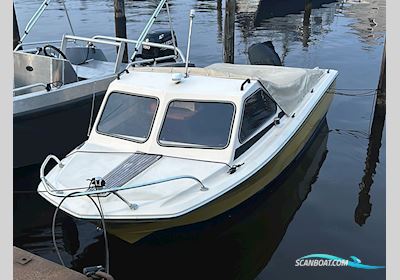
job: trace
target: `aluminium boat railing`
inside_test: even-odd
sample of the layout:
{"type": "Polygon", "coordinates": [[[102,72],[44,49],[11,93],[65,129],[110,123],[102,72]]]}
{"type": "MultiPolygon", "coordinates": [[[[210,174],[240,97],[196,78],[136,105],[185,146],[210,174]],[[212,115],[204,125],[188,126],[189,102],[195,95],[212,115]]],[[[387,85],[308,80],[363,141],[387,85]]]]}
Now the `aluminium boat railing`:
{"type": "MultiPolygon", "coordinates": [[[[142,41],[140,46],[146,46],[159,48],[163,48],[171,50],[176,50],[178,56],[180,60],[184,63],[186,62],[184,54],[182,50],[177,47],[172,46],[148,41],[142,41]]],[[[129,44],[137,44],[139,40],[135,40],[129,39],[116,37],[100,35],[96,35],[86,40],[89,44],[93,39],[99,39],[112,41],[117,42],[121,42],[129,44]]],[[[31,51],[35,51],[37,49],[28,49],[20,50],[20,47],[48,44],[51,43],[57,43],[62,44],[62,40],[53,40],[49,41],[45,41],[29,42],[19,43],[13,51],[27,52],[31,51]]],[[[137,61],[132,62],[131,64],[135,64],[166,60],[172,58],[177,58],[177,55],[170,55],[166,56],[153,59],[148,59],[137,61]]],[[[65,36],[70,36],[69,34],[65,36]]],[[[80,37],[83,38],[85,37],[80,37]]]]}
{"type": "Polygon", "coordinates": [[[118,49],[118,50],[114,68],[114,73],[117,74],[120,70],[121,65],[125,48],[125,44],[121,42],[113,42],[109,40],[105,40],[92,38],[83,37],[72,35],[64,35],[61,44],[61,51],[65,54],[68,41],[81,41],[89,43],[95,43],[109,45],[113,45],[119,48],[118,49]]]}
{"type": "Polygon", "coordinates": [[[13,90],[13,96],[23,95],[25,90],[37,87],[42,87],[48,91],[49,91],[49,85],[42,83],[36,83],[34,84],[33,84],[17,88],[13,90]],[[22,94],[19,93],[22,92],[22,94]]]}
{"type": "MultiPolygon", "coordinates": [[[[177,47],[170,45],[163,44],[147,41],[141,41],[123,38],[107,36],[100,35],[96,35],[91,38],[96,39],[100,39],[114,41],[119,42],[123,42],[129,44],[134,44],[135,46],[140,43],[140,46],[147,46],[151,47],[162,48],[176,51],[181,61],[184,63],[186,62],[185,56],[182,51],[177,47]]],[[[172,58],[179,58],[175,55],[170,55],[166,56],[152,59],[148,59],[137,61],[133,61],[129,63],[128,67],[132,65],[149,62],[166,60],[172,58]]],[[[131,56],[131,60],[135,60],[136,53],[135,53],[131,56]]]]}
{"type": "MultiPolygon", "coordinates": [[[[114,63],[113,74],[117,74],[121,69],[122,62],[123,56],[125,49],[125,44],[122,42],[113,41],[93,38],[76,36],[72,35],[64,35],[61,41],[56,41],[60,43],[60,49],[65,55],[68,42],[76,42],[78,41],[87,42],[87,44],[93,44],[93,43],[109,45],[117,47],[118,49],[117,55],[114,63]]],[[[47,86],[43,83],[37,83],[33,84],[15,88],[13,91],[13,96],[21,95],[21,93],[28,89],[40,86],[49,91],[47,86]]],[[[30,45],[37,44],[39,43],[27,43],[24,45],[30,45]]],[[[27,50],[23,51],[16,51],[19,52],[27,52],[27,50]]],[[[22,45],[24,44],[19,44],[22,45]]]]}
{"type": "MultiPolygon", "coordinates": [[[[117,46],[118,50],[117,56],[115,62],[114,70],[114,74],[117,74],[120,70],[122,64],[123,54],[125,50],[125,44],[136,44],[140,41],[123,38],[99,35],[96,35],[92,37],[85,37],[70,35],[64,35],[62,40],[47,41],[33,42],[21,43],[16,47],[14,51],[23,52],[31,52],[36,50],[34,49],[29,49],[19,50],[19,47],[52,43],[59,43],[62,51],[64,54],[66,51],[66,47],[68,42],[74,42],[78,41],[87,42],[87,44],[97,43],[102,44],[117,46]]],[[[183,53],[179,48],[169,45],[151,42],[143,41],[139,43],[143,46],[148,46],[158,48],[162,48],[176,51],[176,55],[169,55],[150,59],[146,59],[135,61],[129,63],[126,68],[134,65],[146,63],[154,63],[155,65],[159,62],[171,59],[175,59],[179,58],[185,64],[185,57],[183,53]]],[[[27,89],[42,86],[45,90],[47,87],[47,85],[42,83],[39,83],[16,88],[13,91],[13,96],[20,95],[20,92],[23,92],[27,89]]]]}
{"type": "Polygon", "coordinates": [[[200,191],[207,191],[208,189],[199,179],[194,176],[188,175],[183,175],[175,176],[138,184],[127,185],[119,187],[108,188],[82,191],[65,194],[65,191],[73,191],[79,189],[84,189],[84,187],[80,188],[68,189],[60,190],[55,188],[46,178],[44,173],[48,162],[52,159],[57,162],[58,166],[63,169],[64,165],[55,155],[48,155],[42,164],[40,170],[40,178],[45,188],[46,192],[53,196],[65,198],[66,197],[76,197],[96,195],[105,194],[110,193],[115,195],[128,205],[131,209],[135,210],[139,207],[135,204],[131,203],[124,198],[116,192],[120,191],[149,186],[167,182],[186,179],[193,180],[200,184],[200,191]]]}
{"type": "Polygon", "coordinates": [[[37,49],[33,49],[27,50],[26,49],[20,50],[20,47],[22,47],[36,45],[40,45],[53,43],[57,43],[61,44],[62,41],[60,40],[51,40],[49,41],[45,41],[27,42],[19,43],[14,49],[14,51],[27,52],[31,51],[35,51],[37,49]]]}

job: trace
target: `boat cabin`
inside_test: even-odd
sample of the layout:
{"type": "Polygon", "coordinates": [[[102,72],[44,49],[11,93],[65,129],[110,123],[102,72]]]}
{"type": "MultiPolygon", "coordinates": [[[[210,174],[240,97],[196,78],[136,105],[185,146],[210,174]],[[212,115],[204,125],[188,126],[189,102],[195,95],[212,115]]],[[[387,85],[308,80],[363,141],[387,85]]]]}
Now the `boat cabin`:
{"type": "Polygon", "coordinates": [[[207,161],[219,162],[229,164],[242,155],[286,115],[262,84],[257,79],[244,79],[239,76],[229,75],[206,68],[190,68],[188,77],[184,78],[184,69],[174,68],[153,67],[134,70],[111,83],[104,100],[90,137],[86,144],[94,148],[98,146],[128,151],[207,161]]]}

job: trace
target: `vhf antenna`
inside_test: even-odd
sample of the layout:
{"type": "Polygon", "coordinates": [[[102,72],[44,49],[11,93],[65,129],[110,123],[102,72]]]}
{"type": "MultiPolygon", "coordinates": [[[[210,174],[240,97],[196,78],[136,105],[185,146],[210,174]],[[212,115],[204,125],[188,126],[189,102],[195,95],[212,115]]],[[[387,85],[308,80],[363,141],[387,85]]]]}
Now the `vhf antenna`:
{"type": "Polygon", "coordinates": [[[190,11],[190,21],[189,30],[188,41],[186,57],[185,66],[185,78],[189,77],[188,76],[189,57],[190,52],[191,38],[192,30],[193,20],[195,16],[195,11],[196,10],[192,9],[190,11]]]}

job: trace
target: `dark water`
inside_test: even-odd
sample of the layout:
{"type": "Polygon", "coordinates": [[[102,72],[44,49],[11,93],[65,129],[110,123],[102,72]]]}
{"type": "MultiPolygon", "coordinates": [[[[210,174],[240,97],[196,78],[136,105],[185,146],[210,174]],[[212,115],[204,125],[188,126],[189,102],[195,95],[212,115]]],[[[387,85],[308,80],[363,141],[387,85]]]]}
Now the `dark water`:
{"type": "MultiPolygon", "coordinates": [[[[300,268],[294,266],[296,259],[312,253],[324,253],[346,258],[357,256],[364,264],[385,265],[385,149],[384,110],[378,108],[374,117],[374,95],[366,94],[360,97],[336,95],[324,124],[302,156],[279,181],[230,211],[202,223],[156,232],[131,245],[109,235],[111,272],[116,279],[142,279],[163,277],[211,279],[385,279],[385,270],[361,270],[353,268],[312,267],[300,268]]],[[[337,81],[337,91],[362,94],[377,87],[385,30],[385,1],[370,1],[366,4],[340,3],[324,0],[312,1],[313,10],[304,12],[305,0],[291,1],[264,0],[257,12],[236,14],[235,63],[248,63],[247,48],[254,43],[272,40],[276,50],[286,66],[332,68],[340,71],[337,81]],[[344,89],[366,89],[357,92],[344,89]]],[[[222,31],[224,10],[218,10],[218,1],[172,1],[171,10],[179,45],[185,50],[187,35],[189,9],[197,9],[192,41],[191,60],[199,66],[222,61],[222,31]]],[[[18,192],[14,194],[14,245],[54,261],[58,261],[51,240],[51,220],[54,208],[36,194],[18,192]]],[[[104,242],[102,234],[94,225],[60,215],[57,226],[57,241],[67,265],[79,271],[85,266],[104,264],[104,242]]],[[[92,36],[96,34],[113,35],[113,1],[66,0],[76,33],[83,36],[92,36]]],[[[54,1],[27,38],[32,41],[61,38],[62,34],[69,31],[66,19],[59,3],[54,1]]],[[[125,1],[129,37],[137,37],[158,1],[125,1]]],[[[38,183],[38,165],[14,171],[14,188],[19,189],[27,184],[32,190],[38,183]]],[[[21,30],[41,2],[16,0],[15,7],[21,30]]],[[[165,27],[167,16],[163,13],[157,27],[165,27]]],[[[108,55],[112,55],[114,50],[110,49],[108,55]]]]}

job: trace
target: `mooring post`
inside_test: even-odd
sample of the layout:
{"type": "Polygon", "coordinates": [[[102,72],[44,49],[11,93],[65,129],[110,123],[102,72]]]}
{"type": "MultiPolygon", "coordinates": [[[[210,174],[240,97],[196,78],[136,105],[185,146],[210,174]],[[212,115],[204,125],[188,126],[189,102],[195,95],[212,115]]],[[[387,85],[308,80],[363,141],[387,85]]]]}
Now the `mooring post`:
{"type": "Polygon", "coordinates": [[[20,40],[20,36],[19,31],[18,24],[15,11],[14,2],[13,5],[13,50],[19,44],[20,40]]]}
{"type": "Polygon", "coordinates": [[[303,21],[303,47],[307,47],[308,46],[308,42],[310,35],[310,19],[312,8],[312,0],[305,0],[305,7],[303,21]]]}
{"type": "Polygon", "coordinates": [[[222,18],[222,0],[217,0],[217,29],[218,38],[219,42],[221,42],[223,37],[222,34],[223,30],[222,25],[223,16],[222,18]]]}
{"type": "Polygon", "coordinates": [[[226,0],[225,5],[225,12],[224,35],[224,55],[223,55],[225,64],[226,63],[234,63],[234,41],[235,33],[234,35],[235,29],[235,0],[226,0]]]}
{"type": "Polygon", "coordinates": [[[377,99],[380,98],[384,97],[386,94],[386,50],[386,38],[385,41],[383,51],[382,60],[381,65],[379,82],[378,84],[377,99]]]}
{"type": "MultiPolygon", "coordinates": [[[[124,0],[114,0],[114,4],[115,22],[115,31],[116,37],[125,38],[127,38],[126,27],[125,7],[124,0]]],[[[127,44],[125,47],[125,51],[123,57],[123,62],[127,63],[128,61],[128,57],[127,44]]],[[[117,51],[118,53],[118,49],[117,47],[117,51]]]]}

